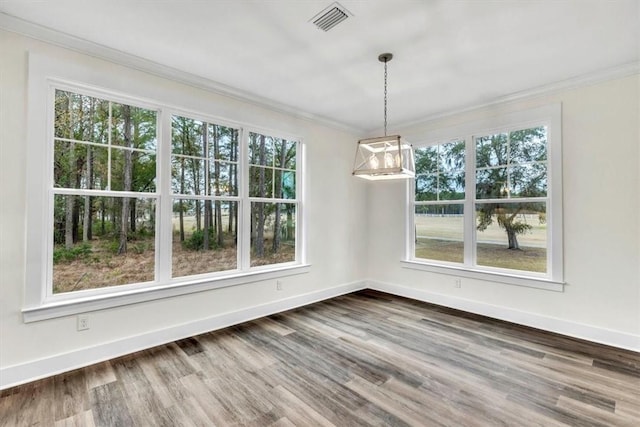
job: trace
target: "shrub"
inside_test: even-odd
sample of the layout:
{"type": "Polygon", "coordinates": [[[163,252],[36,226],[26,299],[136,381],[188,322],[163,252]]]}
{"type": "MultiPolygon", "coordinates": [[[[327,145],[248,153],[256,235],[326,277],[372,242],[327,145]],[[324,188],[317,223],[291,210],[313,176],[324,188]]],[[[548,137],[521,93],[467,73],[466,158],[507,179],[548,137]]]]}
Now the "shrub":
{"type": "MultiPolygon", "coordinates": [[[[204,230],[194,230],[191,234],[183,243],[183,248],[191,250],[203,250],[204,246],[204,230]]],[[[209,231],[209,249],[215,249],[217,248],[215,236],[212,227],[209,231]]]]}
{"type": "Polygon", "coordinates": [[[53,256],[53,260],[54,264],[62,262],[70,262],[79,259],[88,259],[92,252],[92,248],[90,244],[86,243],[82,243],[82,244],[71,247],[73,248],[68,249],[64,247],[54,249],[53,256]]]}

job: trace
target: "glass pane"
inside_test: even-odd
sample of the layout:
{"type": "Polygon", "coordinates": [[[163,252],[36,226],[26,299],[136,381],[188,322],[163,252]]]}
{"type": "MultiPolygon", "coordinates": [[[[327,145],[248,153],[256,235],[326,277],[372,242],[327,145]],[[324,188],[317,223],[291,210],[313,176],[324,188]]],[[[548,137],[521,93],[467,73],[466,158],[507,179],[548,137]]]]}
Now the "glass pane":
{"type": "Polygon", "coordinates": [[[440,173],[438,176],[438,200],[463,200],[465,197],[465,174],[462,172],[453,172],[449,173],[440,173]]]}
{"type": "Polygon", "coordinates": [[[123,191],[150,192],[155,191],[156,168],[155,161],[155,154],[152,154],[113,147],[110,151],[111,155],[111,190],[116,191],[123,191]],[[124,172],[129,170],[128,175],[124,172]]]}
{"type": "Polygon", "coordinates": [[[463,204],[453,205],[420,205],[415,207],[415,258],[452,262],[462,263],[464,256],[464,231],[463,204]]]}
{"type": "Polygon", "coordinates": [[[533,272],[547,272],[546,259],[547,238],[546,215],[546,203],[476,204],[477,260],[478,265],[533,272]]]}
{"type": "Polygon", "coordinates": [[[275,169],[274,193],[273,198],[295,199],[296,188],[295,175],[295,171],[281,170],[275,169]]]}
{"type": "Polygon", "coordinates": [[[105,189],[107,185],[107,176],[108,148],[104,147],[64,141],[55,141],[54,150],[54,187],[61,188],[105,189]]]}
{"type": "Polygon", "coordinates": [[[221,196],[232,195],[237,195],[237,187],[231,179],[232,173],[235,173],[236,165],[215,161],[210,161],[209,182],[209,195],[221,196]]]}
{"type": "Polygon", "coordinates": [[[213,124],[208,124],[209,134],[209,152],[208,156],[213,159],[232,161],[237,161],[238,157],[237,130],[235,129],[213,124]]]}
{"type": "Polygon", "coordinates": [[[288,169],[295,170],[296,166],[296,141],[289,141],[281,139],[274,139],[274,163],[275,167],[288,169]]]}
{"type": "Polygon", "coordinates": [[[519,197],[545,197],[547,193],[547,184],[546,163],[535,163],[527,165],[517,166],[509,168],[510,181],[512,190],[511,190],[510,198],[519,197]]]}
{"type": "Polygon", "coordinates": [[[433,173],[437,172],[438,164],[438,146],[432,146],[428,147],[424,147],[416,148],[414,151],[416,174],[426,174],[433,173]]]}
{"type": "Polygon", "coordinates": [[[296,205],[292,203],[251,203],[251,240],[250,265],[255,266],[275,264],[295,261],[296,231],[296,205]]]}
{"type": "Polygon", "coordinates": [[[273,198],[273,191],[274,169],[257,166],[250,166],[249,173],[249,193],[250,197],[260,197],[273,198]]]}
{"type": "Polygon", "coordinates": [[[438,179],[437,174],[429,174],[427,175],[417,175],[415,179],[415,195],[416,201],[431,201],[437,199],[438,179]]]}
{"type": "Polygon", "coordinates": [[[172,116],[172,153],[200,157],[206,157],[202,147],[202,122],[179,116],[172,116]]]}
{"type": "Polygon", "coordinates": [[[507,173],[507,168],[497,168],[493,169],[480,170],[476,171],[476,198],[481,199],[505,198],[509,197],[509,191],[507,173]]]}
{"type": "Polygon", "coordinates": [[[286,152],[285,159],[284,168],[292,170],[296,170],[296,164],[297,142],[295,141],[286,141],[286,152]]]}
{"type": "Polygon", "coordinates": [[[173,201],[173,218],[172,273],[173,277],[181,277],[220,271],[237,269],[237,241],[238,203],[230,201],[193,200],[179,199],[173,201]]]}
{"type": "Polygon", "coordinates": [[[172,156],[172,190],[174,194],[205,195],[205,181],[204,176],[205,160],[201,159],[190,158],[179,156],[172,156]]]}
{"type": "Polygon", "coordinates": [[[101,100],[96,98],[59,90],[56,90],[54,111],[55,117],[55,121],[54,125],[55,133],[55,137],[60,138],[72,139],[96,143],[106,143],[108,138],[107,134],[108,128],[108,101],[101,100]]]}
{"type": "Polygon", "coordinates": [[[274,166],[274,138],[256,133],[249,133],[249,160],[251,164],[267,166],[274,166]]]}
{"type": "Polygon", "coordinates": [[[545,161],[547,158],[547,132],[545,126],[515,131],[510,133],[510,163],[523,163],[545,161]]]}
{"type": "Polygon", "coordinates": [[[146,109],[117,103],[111,103],[112,113],[112,137],[111,144],[121,146],[155,151],[157,142],[156,125],[156,111],[146,109]]]}
{"type": "Polygon", "coordinates": [[[479,168],[493,166],[507,165],[507,157],[508,137],[506,133],[501,133],[476,138],[476,167],[479,168]]]}
{"type": "Polygon", "coordinates": [[[439,145],[439,163],[438,167],[440,172],[446,172],[448,173],[464,171],[465,167],[465,140],[455,141],[439,145]]]}
{"type": "Polygon", "coordinates": [[[145,198],[91,197],[86,196],[54,195],[53,237],[53,293],[60,293],[153,281],[155,268],[155,199],[145,198]]]}

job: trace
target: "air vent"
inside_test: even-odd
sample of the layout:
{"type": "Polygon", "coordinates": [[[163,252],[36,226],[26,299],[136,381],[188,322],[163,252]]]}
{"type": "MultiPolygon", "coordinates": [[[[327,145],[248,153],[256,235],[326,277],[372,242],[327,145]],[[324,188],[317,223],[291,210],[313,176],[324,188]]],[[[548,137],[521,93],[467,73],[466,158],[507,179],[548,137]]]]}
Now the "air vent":
{"type": "Polygon", "coordinates": [[[335,2],[315,16],[310,20],[310,21],[320,29],[326,32],[345,20],[350,16],[353,16],[343,6],[336,2],[335,2]]]}

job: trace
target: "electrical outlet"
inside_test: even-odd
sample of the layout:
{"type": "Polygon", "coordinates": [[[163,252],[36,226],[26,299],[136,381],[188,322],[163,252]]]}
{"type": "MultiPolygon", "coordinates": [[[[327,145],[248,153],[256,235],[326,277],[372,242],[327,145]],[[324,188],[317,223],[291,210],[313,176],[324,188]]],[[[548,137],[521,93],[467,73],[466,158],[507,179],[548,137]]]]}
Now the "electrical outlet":
{"type": "Polygon", "coordinates": [[[283,286],[282,281],[278,280],[276,282],[276,290],[280,291],[283,290],[283,286]]]}
{"type": "Polygon", "coordinates": [[[88,315],[81,315],[77,316],[77,331],[81,331],[90,329],[89,323],[89,319],[88,315]]]}
{"type": "Polygon", "coordinates": [[[455,288],[461,288],[461,280],[460,278],[456,278],[454,284],[455,288]]]}

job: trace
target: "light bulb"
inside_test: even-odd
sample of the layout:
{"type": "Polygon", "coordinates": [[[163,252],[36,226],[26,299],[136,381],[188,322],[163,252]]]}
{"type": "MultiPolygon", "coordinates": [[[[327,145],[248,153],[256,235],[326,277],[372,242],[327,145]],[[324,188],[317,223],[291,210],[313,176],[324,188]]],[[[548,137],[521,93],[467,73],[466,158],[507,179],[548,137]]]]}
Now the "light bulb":
{"type": "Polygon", "coordinates": [[[384,156],[385,169],[386,168],[392,168],[395,166],[394,163],[394,159],[392,154],[388,152],[386,152],[384,156]]]}
{"type": "Polygon", "coordinates": [[[379,165],[379,161],[376,156],[375,154],[372,154],[369,159],[369,164],[371,169],[378,169],[379,165]]]}

